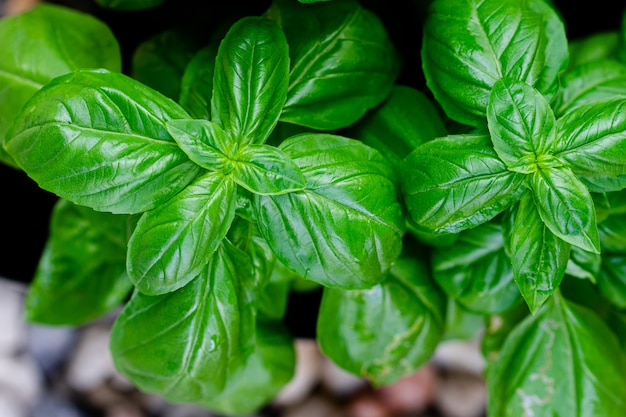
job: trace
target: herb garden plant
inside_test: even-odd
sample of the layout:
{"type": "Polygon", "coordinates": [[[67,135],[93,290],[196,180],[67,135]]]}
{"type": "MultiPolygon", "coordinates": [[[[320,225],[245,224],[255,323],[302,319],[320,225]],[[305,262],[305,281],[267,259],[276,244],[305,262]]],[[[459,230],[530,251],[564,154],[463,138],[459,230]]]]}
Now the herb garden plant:
{"type": "MultiPolygon", "coordinates": [[[[50,234],[26,299],[26,317],[34,323],[80,325],[122,306],[111,331],[111,352],[117,369],[141,389],[175,402],[189,402],[232,416],[250,413],[269,402],[294,373],[293,339],[284,323],[290,293],[323,287],[316,336],[322,351],[339,366],[378,385],[390,384],[428,361],[440,341],[451,334],[457,314],[484,316],[483,351],[487,360],[488,416],[621,416],[626,410],[626,51],[622,29],[569,41],[559,10],[546,0],[434,0],[425,7],[421,55],[425,88],[397,82],[407,64],[376,12],[355,0],[309,1],[275,0],[257,15],[226,15],[205,37],[191,41],[180,28],[152,34],[133,50],[131,63],[123,62],[122,49],[113,31],[96,16],[64,6],[44,3],[24,13],[0,20],[0,159],[59,197],[50,220],[50,234]]],[[[123,14],[159,7],[160,1],[99,1],[99,7],[123,14]]]]}

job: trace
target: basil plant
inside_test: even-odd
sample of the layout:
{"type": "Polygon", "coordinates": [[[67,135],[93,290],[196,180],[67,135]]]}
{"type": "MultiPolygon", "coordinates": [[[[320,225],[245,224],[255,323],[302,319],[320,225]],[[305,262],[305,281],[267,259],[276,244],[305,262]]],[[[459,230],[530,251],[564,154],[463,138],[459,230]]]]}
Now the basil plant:
{"type": "MultiPolygon", "coordinates": [[[[391,384],[428,361],[442,339],[479,336],[487,364],[488,416],[622,416],[626,403],[626,28],[569,41],[564,19],[552,3],[544,0],[430,0],[424,9],[421,43],[408,57],[391,38],[376,2],[273,0],[253,14],[234,7],[199,37],[175,27],[149,34],[131,50],[102,18],[66,6],[44,3],[0,21],[0,161],[30,177],[41,188],[59,197],[50,217],[50,233],[25,300],[25,318],[34,323],[77,326],[114,313],[110,349],[116,368],[141,390],[229,415],[247,415],[267,405],[293,376],[296,359],[287,308],[294,291],[321,290],[315,337],[323,353],[340,367],[379,386],[391,384]],[[405,83],[407,62],[420,58],[425,85],[405,83]],[[479,317],[480,329],[464,329],[465,317],[479,317]]],[[[121,16],[168,6],[168,0],[98,0],[97,7],[121,16]]]]}

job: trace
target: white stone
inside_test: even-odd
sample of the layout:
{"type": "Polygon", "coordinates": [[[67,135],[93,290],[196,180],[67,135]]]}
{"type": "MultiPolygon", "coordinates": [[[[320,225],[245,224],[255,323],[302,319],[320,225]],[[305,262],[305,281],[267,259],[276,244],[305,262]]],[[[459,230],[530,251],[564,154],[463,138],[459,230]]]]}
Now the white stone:
{"type": "Polygon", "coordinates": [[[96,389],[98,387],[114,376],[117,372],[114,366],[109,349],[110,329],[106,327],[94,326],[86,328],[81,335],[77,345],[72,355],[72,359],[67,367],[66,380],[67,384],[72,388],[78,391],[84,392],[96,389]]]}
{"type": "Polygon", "coordinates": [[[448,340],[440,343],[436,349],[431,361],[439,367],[448,370],[460,372],[468,372],[478,376],[482,376],[485,370],[486,362],[480,350],[479,344],[477,340],[472,340],[468,341],[462,340],[448,340]]]}
{"type": "Polygon", "coordinates": [[[340,397],[348,396],[368,385],[368,381],[349,372],[341,368],[328,358],[324,357],[322,361],[321,373],[320,378],[322,386],[329,392],[334,395],[340,397]]]}
{"type": "Polygon", "coordinates": [[[293,405],[303,401],[320,381],[321,370],[323,358],[316,341],[308,339],[296,339],[295,343],[296,357],[296,364],[294,376],[291,381],[287,383],[274,399],[273,403],[279,407],[283,407],[293,405]]]}
{"type": "Polygon", "coordinates": [[[0,389],[0,416],[7,417],[27,417],[29,414],[28,409],[21,403],[13,398],[7,393],[0,389]]]}
{"type": "Polygon", "coordinates": [[[26,336],[25,325],[23,319],[23,303],[25,287],[19,284],[0,278],[0,355],[13,354],[23,347],[26,341],[26,336]]]}
{"type": "MultiPolygon", "coordinates": [[[[26,355],[12,356],[0,356],[0,393],[4,394],[13,402],[20,404],[24,407],[29,408],[34,406],[42,392],[43,382],[38,368],[32,359],[26,355]]],[[[5,414],[0,413],[0,416],[5,416],[5,414]]]]}
{"type": "Polygon", "coordinates": [[[484,380],[475,375],[464,373],[451,373],[441,378],[437,392],[435,402],[438,409],[447,417],[479,417],[483,416],[486,408],[486,386],[484,380]]]}

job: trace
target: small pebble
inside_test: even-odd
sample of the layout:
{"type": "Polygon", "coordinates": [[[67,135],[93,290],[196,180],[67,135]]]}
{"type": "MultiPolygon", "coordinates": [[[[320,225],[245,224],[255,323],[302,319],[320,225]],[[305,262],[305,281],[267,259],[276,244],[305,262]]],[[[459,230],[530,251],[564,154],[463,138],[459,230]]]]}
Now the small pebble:
{"type": "Polygon", "coordinates": [[[315,340],[307,339],[295,339],[296,360],[296,364],[294,376],[281,390],[274,399],[273,404],[278,407],[284,407],[294,405],[303,401],[320,381],[322,364],[324,359],[315,340]]]}
{"type": "Polygon", "coordinates": [[[377,390],[378,397],[382,403],[386,405],[393,414],[408,414],[415,415],[421,413],[434,403],[435,397],[439,382],[437,372],[435,368],[432,364],[428,363],[421,367],[414,373],[401,378],[397,381],[389,385],[381,387],[377,390]]]}
{"type": "Polygon", "coordinates": [[[321,368],[320,381],[323,388],[332,395],[340,398],[344,398],[352,395],[363,388],[368,385],[368,381],[365,379],[352,374],[336,365],[333,361],[325,357],[321,361],[321,368]]]}
{"type": "Polygon", "coordinates": [[[77,344],[71,355],[71,359],[68,365],[65,378],[68,385],[76,391],[83,392],[94,390],[113,377],[117,372],[113,364],[109,348],[110,333],[110,329],[102,326],[90,326],[84,330],[80,336],[77,344]]]}
{"type": "Polygon", "coordinates": [[[486,387],[484,379],[470,373],[456,372],[452,372],[446,374],[441,377],[439,387],[436,393],[436,398],[435,402],[439,410],[447,417],[479,417],[484,416],[486,405],[486,387]]]}

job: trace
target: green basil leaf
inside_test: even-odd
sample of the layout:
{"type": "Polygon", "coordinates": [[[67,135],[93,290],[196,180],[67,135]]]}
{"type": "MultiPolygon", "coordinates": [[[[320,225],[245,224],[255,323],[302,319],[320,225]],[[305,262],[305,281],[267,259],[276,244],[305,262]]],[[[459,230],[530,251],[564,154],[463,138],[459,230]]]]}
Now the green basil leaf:
{"type": "Polygon", "coordinates": [[[268,19],[259,17],[246,17],[233,24],[219,47],[214,77],[214,87],[211,105],[211,113],[214,122],[219,124],[241,143],[262,143],[266,141],[277,122],[285,102],[289,77],[289,60],[288,47],[284,34],[276,23],[268,19]]]}
{"type": "Polygon", "coordinates": [[[73,73],[57,78],[33,96],[13,125],[12,134],[5,147],[25,172],[43,188],[77,204],[88,206],[100,211],[119,213],[138,213],[157,206],[183,189],[199,173],[199,167],[189,160],[166,130],[166,120],[189,117],[181,107],[155,91],[124,75],[103,70],[79,70],[73,73]]]}
{"type": "Polygon", "coordinates": [[[596,283],[596,278],[600,270],[602,262],[602,255],[595,253],[586,251],[576,246],[572,246],[570,255],[565,274],[581,279],[585,279],[591,281],[592,283],[596,283]]]}
{"type": "Polygon", "coordinates": [[[562,117],[557,121],[559,134],[557,145],[556,155],[567,163],[572,170],[589,189],[597,192],[616,191],[626,188],[626,122],[626,97],[619,97],[614,99],[594,102],[577,108],[562,117]]]}
{"type": "Polygon", "coordinates": [[[538,314],[528,317],[513,330],[505,342],[498,359],[487,368],[488,412],[492,417],[515,416],[533,416],[537,417],[570,416],[582,417],[621,416],[626,406],[626,360],[615,336],[604,322],[593,311],[564,300],[557,292],[552,301],[548,302],[538,314]]]}
{"type": "Polygon", "coordinates": [[[532,197],[527,195],[521,201],[514,215],[514,223],[511,233],[511,259],[515,281],[530,310],[534,314],[538,312],[541,307],[551,296],[558,287],[564,275],[570,256],[571,245],[553,234],[542,220],[532,197]]]}
{"type": "Polygon", "coordinates": [[[241,280],[252,274],[250,264],[245,262],[228,243],[219,247],[198,277],[179,290],[161,296],[149,296],[137,291],[122,311],[112,327],[110,347],[115,365],[119,372],[145,392],[158,393],[171,402],[201,403],[220,394],[226,387],[234,366],[244,360],[254,347],[254,313],[243,294],[244,290],[241,280]]]}
{"type": "Polygon", "coordinates": [[[291,0],[276,0],[267,15],[280,24],[287,38],[291,62],[287,100],[281,117],[282,121],[301,125],[320,130],[331,130],[349,126],[362,117],[367,110],[376,106],[388,95],[397,77],[400,68],[398,55],[381,21],[375,14],[364,8],[355,0],[339,0],[311,5],[303,5],[291,0]]]}
{"type": "Polygon", "coordinates": [[[485,223],[517,201],[525,191],[524,175],[509,171],[492,148],[489,136],[483,135],[455,135],[433,140],[416,148],[404,161],[401,178],[404,196],[408,210],[413,220],[421,227],[433,233],[454,233],[485,223]]]}
{"type": "Polygon", "coordinates": [[[445,136],[446,130],[443,122],[434,104],[420,91],[411,87],[396,85],[392,90],[388,98],[376,108],[371,110],[356,123],[345,130],[345,136],[360,140],[379,151],[390,160],[394,167],[399,167],[403,159],[418,146],[437,137],[445,136]]]}
{"type": "Polygon", "coordinates": [[[626,254],[621,253],[619,254],[605,254],[602,258],[602,264],[600,272],[598,276],[597,283],[602,294],[614,305],[621,309],[626,309],[626,254]]]}
{"type": "Polygon", "coordinates": [[[620,39],[618,31],[603,31],[594,33],[587,36],[569,40],[569,58],[567,72],[577,69],[578,65],[583,65],[595,61],[601,61],[605,59],[619,59],[620,39]]]}
{"type": "Polygon", "coordinates": [[[510,309],[495,315],[491,315],[485,318],[484,332],[480,344],[481,352],[488,363],[488,365],[498,359],[503,345],[509,335],[518,323],[528,316],[529,312],[526,303],[521,303],[510,309]]]}
{"type": "Polygon", "coordinates": [[[165,1],[163,0],[95,0],[100,6],[116,10],[124,10],[129,11],[150,9],[158,6],[165,1]]]}
{"type": "Polygon", "coordinates": [[[306,177],[306,189],[288,194],[264,196],[256,194],[254,202],[256,217],[260,230],[278,259],[297,275],[328,286],[352,289],[369,287],[383,279],[385,273],[400,253],[404,231],[404,222],[398,196],[394,172],[380,153],[358,141],[330,134],[301,134],[285,141],[279,148],[291,158],[306,177]]]}
{"type": "Polygon", "coordinates": [[[598,224],[598,228],[602,249],[611,252],[619,252],[626,253],[626,214],[624,213],[609,215],[605,220],[598,224]]]}
{"type": "Polygon", "coordinates": [[[181,88],[181,80],[186,67],[197,51],[195,38],[181,31],[173,30],[167,30],[151,36],[140,44],[134,51],[131,60],[131,72],[134,78],[174,100],[179,100],[181,88]]]}
{"type": "Polygon", "coordinates": [[[185,285],[200,273],[226,234],[234,218],[235,206],[235,185],[229,178],[220,173],[209,172],[200,177],[177,195],[157,208],[144,214],[139,221],[128,245],[127,269],[131,280],[138,290],[149,295],[156,295],[173,291],[185,285]]]}
{"type": "MultiPolygon", "coordinates": [[[[55,77],[68,73],[75,69],[86,67],[95,68],[105,68],[117,72],[121,71],[121,57],[120,48],[114,35],[107,25],[95,17],[71,8],[50,4],[39,4],[20,14],[0,19],[0,98],[0,145],[4,142],[11,124],[28,99],[37,91],[55,77]]],[[[13,166],[18,166],[9,154],[0,146],[0,161],[13,166]]]]}
{"type": "Polygon", "coordinates": [[[306,184],[306,180],[299,168],[286,154],[276,147],[265,145],[248,145],[240,150],[233,162],[233,169],[230,175],[235,182],[255,194],[270,195],[278,195],[303,190],[306,184]]]}
{"type": "Polygon", "coordinates": [[[549,104],[540,92],[525,83],[507,79],[501,79],[495,83],[491,92],[487,109],[487,116],[489,129],[494,148],[500,159],[510,167],[515,164],[521,158],[530,154],[534,156],[551,153],[556,137],[556,127],[555,118],[549,104]]]}
{"type": "Polygon", "coordinates": [[[587,189],[567,167],[541,169],[529,176],[532,191],[535,203],[542,220],[551,231],[558,237],[571,244],[592,252],[600,253],[600,243],[598,234],[594,207],[592,198],[587,189]]]}
{"type": "Polygon", "coordinates": [[[502,228],[497,222],[489,222],[462,232],[452,247],[435,248],[432,255],[432,265],[434,279],[443,289],[449,297],[453,298],[465,308],[471,311],[483,314],[495,314],[509,309],[521,301],[520,292],[515,284],[510,260],[504,250],[502,228]]]}
{"type": "Polygon", "coordinates": [[[167,121],[166,126],[168,131],[176,141],[180,147],[193,162],[208,170],[226,172],[226,166],[228,162],[228,157],[236,147],[236,143],[232,139],[220,126],[210,121],[202,119],[180,119],[167,121]]]}
{"type": "Polygon", "coordinates": [[[132,285],[127,276],[125,263],[127,239],[132,222],[129,216],[95,212],[87,213],[88,208],[76,206],[62,199],[55,204],[51,217],[49,237],[37,267],[34,279],[28,290],[25,302],[26,319],[30,322],[51,325],[78,325],[86,323],[99,317],[121,304],[132,289],[132,285]]]}
{"type": "Polygon", "coordinates": [[[561,19],[550,5],[545,0],[533,0],[522,2],[514,0],[488,0],[484,1],[466,0],[435,0],[430,6],[424,29],[422,52],[423,66],[428,86],[449,117],[459,122],[476,127],[485,127],[487,105],[491,89],[498,79],[507,78],[525,83],[535,88],[549,100],[558,91],[558,73],[566,67],[568,55],[566,34],[561,19]]]}
{"type": "Polygon", "coordinates": [[[561,78],[561,88],[556,96],[553,106],[555,114],[559,117],[564,115],[583,105],[603,100],[626,95],[626,65],[616,60],[603,59],[593,61],[580,65],[573,70],[565,73],[561,78]]]}
{"type": "Polygon", "coordinates": [[[224,390],[217,396],[205,399],[201,405],[217,412],[229,415],[249,415],[258,410],[273,399],[284,386],[294,377],[296,358],[293,341],[285,329],[280,325],[272,323],[259,323],[256,329],[256,339],[254,350],[248,357],[244,363],[232,370],[224,390]]]}
{"type": "Polygon", "coordinates": [[[317,335],[321,350],[337,365],[356,375],[367,378],[376,385],[385,385],[411,373],[431,357],[443,334],[446,299],[430,278],[425,261],[402,255],[394,264],[384,281],[368,289],[358,290],[346,290],[325,287],[317,323],[317,335]]]}
{"type": "Polygon", "coordinates": [[[217,45],[210,44],[197,52],[185,68],[181,81],[179,102],[182,107],[186,109],[193,118],[210,120],[210,111],[213,85],[213,81],[217,51],[217,45]]]}

